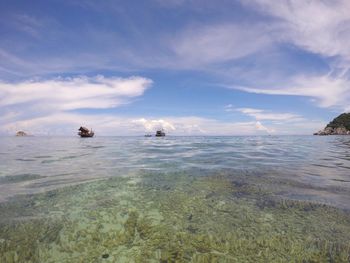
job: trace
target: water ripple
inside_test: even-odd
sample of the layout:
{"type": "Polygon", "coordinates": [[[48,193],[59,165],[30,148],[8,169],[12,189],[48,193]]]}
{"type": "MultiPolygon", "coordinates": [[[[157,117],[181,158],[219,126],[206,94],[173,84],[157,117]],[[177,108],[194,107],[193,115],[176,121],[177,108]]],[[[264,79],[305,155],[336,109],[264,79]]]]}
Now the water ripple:
{"type": "MultiPolygon", "coordinates": [[[[0,142],[0,186],[5,184],[10,178],[14,178],[11,184],[13,193],[31,193],[35,190],[23,181],[16,181],[16,176],[23,174],[41,174],[43,178],[30,178],[36,180],[35,187],[39,192],[40,187],[58,187],[72,183],[106,177],[117,176],[126,176],[136,173],[140,170],[163,171],[176,171],[190,169],[194,176],[199,176],[206,170],[232,169],[241,173],[245,171],[278,171],[280,176],[286,174],[293,179],[323,187],[336,186],[348,187],[350,163],[350,136],[329,136],[325,137],[307,136],[258,136],[254,137],[176,137],[154,138],[132,137],[100,137],[84,140],[73,137],[61,138],[39,137],[18,138],[10,137],[1,137],[0,142]],[[65,177],[59,179],[59,173],[65,177]]],[[[0,199],[4,199],[4,194],[0,191],[0,199]]],[[[6,190],[6,195],[11,194],[6,190]]]]}

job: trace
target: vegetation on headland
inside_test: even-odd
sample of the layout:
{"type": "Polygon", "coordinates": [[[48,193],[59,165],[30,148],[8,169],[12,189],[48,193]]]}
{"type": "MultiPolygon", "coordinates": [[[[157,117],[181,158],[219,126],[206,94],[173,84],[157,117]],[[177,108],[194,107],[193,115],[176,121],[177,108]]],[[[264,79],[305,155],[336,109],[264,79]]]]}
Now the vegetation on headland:
{"type": "Polygon", "coordinates": [[[331,121],[326,127],[330,127],[334,129],[336,128],[343,127],[344,127],[348,130],[350,130],[350,113],[343,113],[331,121]]]}
{"type": "Polygon", "coordinates": [[[314,133],[314,135],[350,135],[350,113],[343,113],[331,121],[324,129],[319,131],[319,132],[314,133]]]}

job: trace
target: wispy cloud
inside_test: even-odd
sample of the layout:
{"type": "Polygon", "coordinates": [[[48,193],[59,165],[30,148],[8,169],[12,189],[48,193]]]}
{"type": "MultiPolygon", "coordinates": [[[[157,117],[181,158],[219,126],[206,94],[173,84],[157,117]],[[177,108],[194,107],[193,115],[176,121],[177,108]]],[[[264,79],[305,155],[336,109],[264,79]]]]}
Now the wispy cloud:
{"type": "Polygon", "coordinates": [[[203,66],[214,63],[221,63],[240,58],[258,51],[268,46],[271,42],[271,38],[268,32],[273,30],[263,25],[255,25],[218,24],[203,26],[204,25],[191,26],[176,35],[172,38],[170,47],[176,56],[174,61],[183,67],[194,67],[203,66]]]}
{"type": "Polygon", "coordinates": [[[23,74],[20,69],[25,69],[30,70],[30,68],[37,66],[32,63],[25,60],[5,50],[0,47],[0,75],[3,71],[6,75],[14,75],[18,76],[23,74]]]}
{"type": "Polygon", "coordinates": [[[182,5],[188,1],[186,0],[152,0],[157,3],[163,7],[177,7],[182,5]]]}
{"type": "Polygon", "coordinates": [[[248,92],[273,95],[307,96],[319,106],[325,108],[333,108],[346,111],[350,110],[350,82],[349,78],[350,58],[350,50],[348,46],[350,38],[350,2],[345,0],[329,1],[305,1],[301,0],[289,1],[248,0],[241,3],[248,8],[255,10],[264,15],[266,19],[255,21],[248,26],[243,23],[227,23],[192,26],[187,28],[174,36],[171,47],[176,55],[172,61],[180,67],[202,69],[222,77],[235,80],[240,79],[241,82],[254,82],[252,86],[246,86],[232,85],[231,87],[248,92]],[[302,71],[293,70],[289,75],[281,77],[275,70],[272,78],[269,69],[271,62],[280,66],[273,65],[274,68],[283,67],[289,61],[280,60],[264,61],[264,65],[259,66],[259,79],[254,78],[253,69],[249,68],[240,69],[240,65],[236,66],[236,72],[232,73],[229,69],[228,61],[234,61],[256,53],[262,53],[267,50],[283,44],[292,44],[305,51],[316,54],[328,59],[330,69],[328,73],[312,74],[306,74],[302,71]],[[266,86],[264,75],[269,77],[270,86],[266,86]]]}
{"type": "Polygon", "coordinates": [[[154,118],[118,116],[106,113],[90,115],[72,112],[58,112],[50,115],[14,120],[14,116],[10,116],[0,127],[0,134],[14,134],[19,130],[24,130],[34,135],[76,135],[76,130],[81,124],[93,129],[98,136],[109,135],[129,135],[141,136],[146,133],[153,133],[158,129],[163,128],[168,135],[213,135],[217,136],[250,135],[264,135],[272,133],[277,134],[310,134],[324,126],[324,122],[310,121],[306,121],[295,122],[291,125],[286,125],[285,122],[266,125],[261,122],[256,120],[243,122],[231,121],[223,121],[211,118],[207,118],[195,116],[178,117],[170,116],[161,118],[163,119],[154,118]]]}
{"type": "MultiPolygon", "coordinates": [[[[175,0],[167,1],[155,0],[143,3],[141,8],[133,3],[121,3],[117,5],[109,1],[101,4],[93,1],[69,3],[60,7],[69,9],[67,16],[76,15],[77,22],[67,23],[66,16],[48,12],[37,16],[31,16],[13,7],[9,8],[9,14],[2,18],[2,32],[9,32],[0,44],[0,124],[9,127],[25,125],[34,129],[46,124],[57,129],[55,122],[74,126],[84,118],[89,123],[96,123],[101,127],[112,127],[111,131],[122,129],[138,132],[163,127],[180,134],[252,134],[274,130],[278,133],[289,133],[281,123],[279,127],[277,122],[293,121],[298,133],[302,130],[306,121],[298,114],[261,110],[258,102],[250,108],[230,109],[250,117],[252,121],[241,123],[205,118],[205,114],[185,118],[144,116],[140,112],[132,119],[107,115],[89,116],[70,112],[84,108],[93,109],[105,109],[129,103],[143,94],[152,83],[149,79],[139,77],[127,78],[84,77],[48,79],[48,76],[84,74],[88,72],[137,72],[142,75],[154,68],[153,75],[163,80],[175,71],[180,77],[175,80],[200,87],[207,80],[198,78],[197,71],[206,72],[205,76],[217,87],[224,83],[229,87],[249,93],[309,97],[317,106],[342,110],[350,110],[350,50],[348,46],[350,39],[350,3],[346,0],[324,1],[283,0],[279,1],[258,0],[226,1],[175,0]],[[321,70],[317,63],[308,63],[310,56],[323,61],[325,65],[321,70]],[[44,80],[17,81],[36,76],[44,80]],[[165,8],[173,8],[171,15],[165,8]],[[288,63],[296,57],[296,64],[288,63]],[[3,80],[18,80],[9,83],[3,80]],[[84,21],[83,27],[78,21],[84,21]]],[[[223,98],[225,91],[218,91],[217,101],[223,98]]],[[[207,92],[202,97],[215,93],[207,92]]],[[[315,121],[308,126],[319,124],[315,121]]]]}
{"type": "Polygon", "coordinates": [[[266,127],[263,125],[262,124],[260,121],[257,121],[255,125],[256,125],[257,130],[262,131],[264,131],[268,133],[269,134],[274,133],[275,131],[274,129],[270,129],[266,127]]]}
{"type": "Polygon", "coordinates": [[[1,118],[0,122],[3,126],[25,124],[34,123],[39,120],[47,118],[50,120],[51,116],[61,116],[69,111],[83,109],[104,109],[116,107],[130,102],[135,98],[140,96],[153,84],[150,79],[140,77],[120,78],[113,77],[109,78],[101,76],[91,77],[82,76],[71,78],[59,78],[48,80],[34,80],[15,83],[8,83],[0,82],[0,113],[7,118],[1,118]],[[11,115],[12,123],[9,117],[11,115]]]}
{"type": "Polygon", "coordinates": [[[297,120],[301,120],[304,119],[300,116],[295,114],[289,113],[276,113],[260,109],[248,108],[237,108],[239,109],[234,109],[244,114],[254,118],[259,121],[263,120],[278,121],[289,121],[293,120],[293,121],[297,120]]]}
{"type": "Polygon", "coordinates": [[[277,112],[269,110],[252,108],[238,108],[231,104],[229,104],[224,107],[225,112],[238,112],[255,120],[255,126],[257,130],[265,132],[269,134],[311,134],[320,127],[324,127],[326,121],[320,120],[307,119],[299,114],[282,112],[277,112]]]}
{"type": "Polygon", "coordinates": [[[40,30],[42,29],[44,25],[42,21],[37,18],[36,17],[25,14],[14,14],[11,19],[10,22],[12,22],[12,26],[17,30],[28,34],[36,38],[40,37],[40,30]]]}
{"type": "Polygon", "coordinates": [[[234,88],[249,92],[261,94],[280,95],[284,95],[303,96],[309,97],[316,102],[318,106],[326,108],[331,107],[346,111],[350,110],[350,81],[346,75],[340,75],[332,76],[332,73],[320,76],[299,76],[295,77],[285,84],[280,84],[280,86],[273,86],[268,88],[262,87],[236,87],[234,88]]]}
{"type": "Polygon", "coordinates": [[[271,23],[281,25],[280,40],[290,42],[304,49],[327,56],[340,56],[350,60],[350,52],[348,45],[350,38],[350,2],[346,0],[324,1],[313,0],[309,1],[299,0],[295,0],[291,1],[287,0],[278,1],[260,0],[249,0],[241,2],[261,12],[272,16],[279,19],[271,23]]]}
{"type": "MultiPolygon", "coordinates": [[[[33,134],[41,135],[54,134],[60,135],[75,134],[76,127],[83,125],[94,128],[98,135],[141,135],[146,132],[153,132],[157,129],[163,128],[168,133],[178,135],[256,135],[276,132],[285,133],[296,132],[293,130],[279,129],[284,126],[280,124],[270,125],[262,124],[261,121],[268,120],[279,121],[287,119],[298,119],[298,115],[275,113],[256,109],[246,108],[235,109],[255,119],[247,122],[223,121],[215,119],[195,116],[181,117],[148,118],[143,116],[133,118],[122,116],[116,116],[108,113],[94,114],[85,114],[75,111],[81,109],[106,109],[120,106],[142,95],[153,84],[150,79],[140,77],[120,78],[109,78],[101,76],[91,77],[82,76],[71,78],[60,78],[45,80],[35,80],[12,83],[0,83],[0,112],[2,116],[0,120],[0,134],[13,134],[18,130],[25,130],[33,134]]],[[[309,132],[298,128],[298,133],[309,132]]],[[[234,109],[231,104],[226,109],[234,109]]]]}
{"type": "MultiPolygon", "coordinates": [[[[242,2],[243,6],[256,11],[264,15],[265,19],[257,20],[248,25],[241,23],[215,23],[204,25],[193,25],[183,29],[172,38],[170,48],[173,52],[173,56],[165,57],[176,67],[203,70],[223,78],[223,81],[238,81],[244,83],[252,83],[251,86],[230,85],[236,89],[261,94],[299,96],[309,97],[317,106],[325,108],[334,108],[340,111],[350,111],[350,82],[349,78],[350,56],[348,45],[350,41],[350,2],[345,0],[330,1],[305,1],[299,0],[291,1],[285,0],[279,1],[251,0],[242,2]],[[296,46],[300,49],[324,57],[327,61],[329,69],[328,73],[307,73],[302,67],[299,71],[286,69],[282,76],[274,70],[272,76],[268,69],[273,66],[274,69],[285,68],[288,63],[283,57],[272,57],[268,60],[263,61],[264,65],[259,65],[259,78],[254,77],[256,65],[252,68],[240,64],[236,65],[236,71],[232,72],[228,63],[255,54],[260,54],[284,44],[296,46]],[[266,77],[271,85],[267,85],[266,77]]],[[[283,118],[288,116],[282,115],[277,117],[283,118]]]]}
{"type": "Polygon", "coordinates": [[[350,2],[345,0],[327,1],[320,1],[314,0],[308,1],[298,0],[290,1],[286,0],[278,1],[256,0],[251,0],[247,1],[242,1],[243,4],[261,13],[276,18],[268,22],[279,30],[275,30],[276,41],[294,44],[300,48],[313,53],[318,54],[324,57],[332,58],[329,63],[330,70],[327,74],[311,75],[301,75],[291,76],[285,81],[277,80],[274,85],[268,87],[258,84],[253,87],[244,87],[240,90],[257,93],[283,95],[306,96],[311,98],[316,102],[318,106],[327,108],[330,107],[337,108],[341,110],[349,110],[350,88],[349,72],[350,64],[350,52],[348,45],[350,38],[350,2]]]}
{"type": "Polygon", "coordinates": [[[0,103],[0,107],[28,104],[42,108],[58,110],[70,110],[86,108],[112,108],[128,102],[128,99],[142,95],[147,88],[152,84],[151,80],[139,77],[124,78],[106,78],[102,76],[92,77],[86,77],[67,78],[59,78],[52,80],[48,80],[38,81],[34,80],[17,83],[0,83],[0,92],[1,96],[0,103]]]}

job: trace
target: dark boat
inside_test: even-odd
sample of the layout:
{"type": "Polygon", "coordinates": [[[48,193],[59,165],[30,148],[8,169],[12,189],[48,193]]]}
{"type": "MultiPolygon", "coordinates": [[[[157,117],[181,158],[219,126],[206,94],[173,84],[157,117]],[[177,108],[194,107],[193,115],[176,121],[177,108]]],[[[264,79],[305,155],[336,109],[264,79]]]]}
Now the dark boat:
{"type": "Polygon", "coordinates": [[[157,137],[164,137],[165,136],[165,132],[162,130],[158,130],[155,135],[157,137]]]}
{"type": "Polygon", "coordinates": [[[94,136],[94,132],[93,131],[88,129],[84,127],[81,127],[77,130],[79,130],[78,135],[81,137],[92,137],[94,136]]]}
{"type": "Polygon", "coordinates": [[[26,132],[22,131],[18,131],[16,134],[17,137],[28,136],[28,134],[26,132]]]}

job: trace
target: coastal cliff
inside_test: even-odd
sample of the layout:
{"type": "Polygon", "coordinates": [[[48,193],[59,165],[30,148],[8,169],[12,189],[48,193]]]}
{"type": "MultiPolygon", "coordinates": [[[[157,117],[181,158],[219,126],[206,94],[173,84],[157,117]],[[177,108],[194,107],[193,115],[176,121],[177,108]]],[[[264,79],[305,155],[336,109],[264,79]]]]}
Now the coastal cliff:
{"type": "Polygon", "coordinates": [[[350,135],[350,113],[343,113],[331,121],[324,129],[313,134],[315,135],[350,135]]]}

